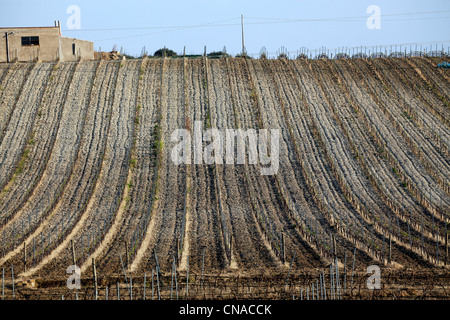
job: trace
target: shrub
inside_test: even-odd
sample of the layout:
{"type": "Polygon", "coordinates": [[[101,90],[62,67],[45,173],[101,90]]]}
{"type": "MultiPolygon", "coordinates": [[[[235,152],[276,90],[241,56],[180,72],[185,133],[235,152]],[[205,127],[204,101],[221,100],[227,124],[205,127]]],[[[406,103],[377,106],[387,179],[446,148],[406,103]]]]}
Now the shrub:
{"type": "Polygon", "coordinates": [[[213,51],[215,52],[211,52],[206,55],[209,57],[215,57],[219,58],[221,57],[225,57],[229,56],[226,52],[220,51],[213,51]]]}
{"type": "Polygon", "coordinates": [[[155,50],[154,56],[157,57],[168,57],[177,56],[176,52],[165,47],[160,49],[156,51],[155,50]]]}

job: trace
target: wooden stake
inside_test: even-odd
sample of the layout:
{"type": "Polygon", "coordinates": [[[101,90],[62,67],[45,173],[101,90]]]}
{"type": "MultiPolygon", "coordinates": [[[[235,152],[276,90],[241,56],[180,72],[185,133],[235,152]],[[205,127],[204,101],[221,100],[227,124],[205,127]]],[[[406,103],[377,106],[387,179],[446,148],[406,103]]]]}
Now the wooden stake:
{"type": "Polygon", "coordinates": [[[152,269],[151,288],[151,299],[154,300],[154,269],[152,269]]]}
{"type": "Polygon", "coordinates": [[[4,275],[5,271],[3,267],[2,269],[2,300],[4,300],[4,275]]]}
{"type": "Polygon", "coordinates": [[[447,225],[448,221],[447,223],[447,219],[446,217],[445,232],[445,256],[444,265],[447,266],[448,262],[448,232],[447,225]]]}
{"type": "Polygon", "coordinates": [[[24,266],[24,270],[26,273],[27,267],[27,256],[26,247],[26,243],[24,243],[24,251],[23,249],[24,253],[23,260],[24,266]]]}
{"type": "Polygon", "coordinates": [[[128,269],[129,263],[128,249],[128,245],[126,241],[124,241],[126,252],[126,269],[128,269]]]}
{"type": "Polygon", "coordinates": [[[94,282],[95,294],[95,300],[97,300],[98,296],[98,292],[97,275],[95,262],[95,258],[92,258],[93,275],[94,282]]]}
{"type": "Polygon", "coordinates": [[[35,251],[36,253],[35,241],[35,237],[33,237],[33,260],[32,258],[33,263],[33,267],[35,267],[36,262],[35,251]]]}
{"type": "Polygon", "coordinates": [[[157,282],[157,286],[158,300],[161,300],[160,292],[159,279],[159,270],[157,266],[156,272],[157,282]]]}
{"type": "Polygon", "coordinates": [[[205,249],[205,247],[203,247],[202,260],[201,278],[201,288],[203,288],[203,281],[204,265],[205,249]]]}
{"type": "Polygon", "coordinates": [[[186,279],[186,299],[188,298],[189,290],[189,254],[187,257],[187,262],[186,279]]]}
{"type": "Polygon", "coordinates": [[[180,240],[178,239],[176,243],[176,265],[178,266],[180,264],[180,260],[181,256],[179,253],[180,253],[180,240]]]}
{"type": "Polygon", "coordinates": [[[172,265],[171,275],[171,279],[170,296],[170,300],[172,300],[173,291],[174,277],[175,260],[175,257],[174,257],[172,265]]]}
{"type": "Polygon", "coordinates": [[[233,236],[234,235],[230,234],[229,238],[229,242],[230,258],[230,266],[231,264],[231,258],[233,253],[232,250],[232,240],[233,236]]]}
{"type": "Polygon", "coordinates": [[[144,273],[144,279],[143,294],[143,300],[146,300],[146,273],[144,273]]]}
{"type": "Polygon", "coordinates": [[[122,268],[122,269],[124,276],[126,284],[128,288],[128,290],[130,290],[129,288],[128,281],[125,270],[122,257],[123,256],[119,255],[122,268]]]}
{"type": "Polygon", "coordinates": [[[75,267],[76,263],[76,258],[74,244],[73,240],[71,240],[71,244],[72,256],[73,264],[75,267]]]}
{"type": "Polygon", "coordinates": [[[356,248],[354,248],[353,259],[352,271],[351,282],[351,289],[353,289],[353,280],[354,272],[355,264],[356,248]]]}
{"type": "Polygon", "coordinates": [[[133,300],[133,288],[132,281],[132,277],[130,274],[130,300],[133,300]]]}
{"type": "Polygon", "coordinates": [[[392,242],[391,233],[389,233],[389,253],[388,260],[389,258],[388,262],[391,263],[392,261],[392,242]]]}
{"type": "Polygon", "coordinates": [[[14,272],[13,265],[11,265],[12,277],[12,287],[13,301],[15,298],[15,293],[14,278],[14,272]]]}
{"type": "Polygon", "coordinates": [[[347,271],[346,263],[347,265],[347,251],[345,251],[344,258],[344,268],[343,285],[343,293],[345,296],[346,288],[347,271]]]}
{"type": "Polygon", "coordinates": [[[334,253],[334,257],[337,258],[337,252],[336,239],[334,235],[333,234],[333,239],[334,253]]]}
{"type": "Polygon", "coordinates": [[[288,281],[291,271],[293,263],[295,259],[296,252],[295,251],[290,265],[289,271],[285,282],[285,285],[287,285],[288,281]]]}
{"type": "Polygon", "coordinates": [[[336,258],[335,268],[336,274],[336,290],[337,298],[340,299],[341,299],[341,290],[339,274],[338,259],[336,258]]]}

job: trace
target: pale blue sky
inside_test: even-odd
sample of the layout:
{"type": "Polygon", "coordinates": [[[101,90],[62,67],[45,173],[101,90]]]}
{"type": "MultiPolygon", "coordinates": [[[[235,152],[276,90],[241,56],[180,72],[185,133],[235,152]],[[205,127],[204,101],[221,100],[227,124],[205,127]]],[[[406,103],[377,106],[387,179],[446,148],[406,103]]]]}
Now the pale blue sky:
{"type": "Polygon", "coordinates": [[[122,46],[128,54],[139,55],[144,45],[150,54],[164,46],[181,53],[186,45],[186,53],[202,53],[206,44],[208,52],[221,50],[225,45],[228,53],[235,54],[241,52],[241,38],[240,15],[244,14],[246,50],[251,54],[257,54],[264,45],[269,53],[275,53],[282,46],[293,52],[302,47],[316,49],[325,46],[332,49],[343,46],[347,47],[436,42],[450,47],[450,0],[295,0],[244,0],[238,1],[174,0],[170,1],[136,0],[91,0],[87,1],[65,0],[19,0],[9,1],[1,0],[0,27],[23,26],[51,26],[54,20],[61,20],[63,35],[93,41],[96,51],[100,46],[103,51],[110,51],[115,43],[120,50],[122,46]],[[371,15],[365,11],[371,5],[377,5],[381,10],[381,30],[371,30],[366,27],[366,20],[371,15]],[[67,21],[70,15],[66,11],[70,5],[77,5],[81,12],[81,30],[68,30],[67,21]],[[346,18],[348,17],[360,17],[351,21],[330,21],[330,18],[346,18]],[[308,21],[282,22],[281,20],[321,20],[325,21],[308,21]],[[204,26],[213,22],[217,25],[204,26]]]}

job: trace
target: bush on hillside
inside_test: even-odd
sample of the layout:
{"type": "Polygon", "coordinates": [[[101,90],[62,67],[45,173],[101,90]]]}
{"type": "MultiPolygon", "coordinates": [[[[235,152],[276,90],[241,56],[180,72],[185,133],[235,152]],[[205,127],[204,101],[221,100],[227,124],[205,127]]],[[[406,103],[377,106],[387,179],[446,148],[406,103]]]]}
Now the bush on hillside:
{"type": "Polygon", "coordinates": [[[168,57],[177,56],[176,52],[165,47],[160,49],[156,51],[155,50],[154,56],[157,57],[168,57]]]}

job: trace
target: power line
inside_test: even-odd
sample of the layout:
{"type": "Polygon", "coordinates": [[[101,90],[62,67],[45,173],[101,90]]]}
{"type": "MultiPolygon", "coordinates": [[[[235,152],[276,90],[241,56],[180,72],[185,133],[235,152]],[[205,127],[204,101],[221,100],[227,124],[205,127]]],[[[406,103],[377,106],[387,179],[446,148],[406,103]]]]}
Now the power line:
{"type": "MultiPolygon", "coordinates": [[[[236,21],[240,20],[240,17],[236,17],[209,23],[193,25],[163,26],[132,27],[124,28],[107,28],[85,29],[66,29],[61,31],[68,32],[87,32],[110,31],[146,30],[155,29],[172,29],[167,31],[174,29],[180,30],[181,29],[207,27],[238,26],[240,22],[232,23],[224,23],[222,22],[236,21]]],[[[250,17],[246,17],[247,20],[270,20],[272,21],[260,22],[247,22],[246,25],[257,24],[291,23],[304,22],[338,22],[361,21],[367,20],[368,16],[343,17],[325,18],[301,19],[292,19],[272,18],[250,17]]],[[[449,13],[450,10],[443,10],[439,11],[416,12],[410,13],[388,14],[382,14],[382,17],[388,17],[401,16],[416,15],[442,13],[449,13]]],[[[428,17],[424,18],[410,18],[416,20],[448,19],[448,17],[428,17]]],[[[383,21],[399,21],[410,20],[408,19],[389,19],[387,20],[383,19],[383,21]]]]}
{"type": "MultiPolygon", "coordinates": [[[[236,26],[241,26],[241,23],[233,23],[231,24],[212,24],[204,25],[186,26],[177,28],[173,28],[166,30],[161,31],[142,34],[137,34],[118,37],[105,39],[94,40],[95,42],[99,42],[113,40],[133,38],[139,37],[143,37],[156,34],[165,33],[174,31],[178,31],[195,28],[208,27],[213,27],[236,26]]],[[[407,21],[430,20],[445,20],[450,19],[450,15],[446,17],[440,17],[418,18],[392,19],[383,19],[382,22],[401,21],[407,21]]],[[[293,21],[265,22],[247,22],[246,25],[254,25],[277,24],[285,23],[304,22],[314,22],[320,20],[297,20],[293,21]]],[[[366,21],[367,17],[363,19],[357,20],[354,19],[350,20],[333,20],[336,22],[357,22],[366,21]]],[[[123,29],[116,29],[119,30],[125,30],[123,29]]]]}
{"type": "MultiPolygon", "coordinates": [[[[68,32],[87,32],[110,31],[115,31],[138,30],[161,29],[169,29],[192,28],[198,27],[217,26],[221,26],[224,24],[219,24],[221,23],[240,19],[240,17],[238,18],[233,18],[221,20],[204,24],[192,25],[167,26],[157,26],[139,27],[117,28],[108,28],[86,29],[66,29],[61,31],[68,32]]],[[[226,24],[224,25],[229,25],[230,24],[226,24]]]]}
{"type": "MultiPolygon", "coordinates": [[[[382,16],[397,16],[414,15],[427,14],[442,13],[446,13],[450,12],[450,10],[441,10],[439,11],[415,12],[408,13],[388,14],[382,14],[382,16]]],[[[297,19],[291,19],[273,18],[251,17],[246,17],[246,19],[265,20],[269,20],[284,21],[288,22],[293,21],[300,21],[297,19]]],[[[312,21],[324,21],[328,20],[333,21],[331,20],[350,19],[367,19],[367,16],[358,16],[356,17],[334,18],[332,18],[312,19],[312,21]]]]}

